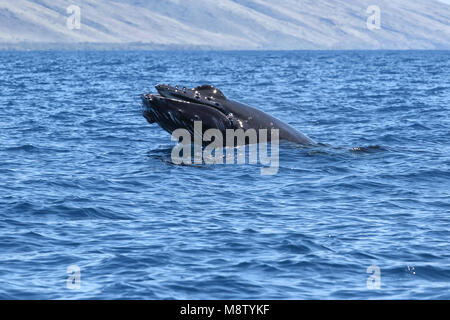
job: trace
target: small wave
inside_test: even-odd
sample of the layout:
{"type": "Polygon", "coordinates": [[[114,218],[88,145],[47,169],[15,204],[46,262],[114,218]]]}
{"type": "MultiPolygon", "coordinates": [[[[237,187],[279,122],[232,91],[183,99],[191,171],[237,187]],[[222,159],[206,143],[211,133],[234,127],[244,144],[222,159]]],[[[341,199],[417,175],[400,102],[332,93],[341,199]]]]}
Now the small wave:
{"type": "Polygon", "coordinates": [[[382,146],[378,145],[373,145],[369,146],[364,146],[354,147],[350,149],[351,152],[358,153],[373,153],[385,151],[388,151],[388,149],[382,146]]]}
{"type": "Polygon", "coordinates": [[[93,218],[100,219],[130,219],[110,209],[103,207],[75,207],[61,204],[44,206],[35,204],[27,201],[22,201],[11,206],[8,211],[15,215],[33,215],[34,217],[43,216],[49,216],[53,215],[57,217],[67,217],[75,219],[93,218]]]}
{"type": "Polygon", "coordinates": [[[5,148],[6,151],[13,151],[11,152],[17,151],[21,151],[32,152],[39,151],[39,148],[31,144],[25,144],[21,145],[12,147],[5,148]]]}

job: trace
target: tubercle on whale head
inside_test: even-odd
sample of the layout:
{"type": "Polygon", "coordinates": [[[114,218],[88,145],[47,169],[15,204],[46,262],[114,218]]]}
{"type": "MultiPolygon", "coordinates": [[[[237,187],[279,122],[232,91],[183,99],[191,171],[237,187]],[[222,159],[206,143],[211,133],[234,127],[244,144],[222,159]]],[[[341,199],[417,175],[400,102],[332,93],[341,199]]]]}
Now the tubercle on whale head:
{"type": "Polygon", "coordinates": [[[224,108],[223,103],[226,99],[225,95],[217,88],[212,85],[201,85],[194,88],[187,89],[186,87],[182,87],[180,90],[180,86],[174,86],[162,84],[155,85],[155,87],[158,92],[160,96],[171,99],[184,101],[196,103],[212,107],[218,110],[226,115],[229,112],[224,108]]]}
{"type": "Polygon", "coordinates": [[[162,84],[155,85],[155,87],[158,92],[161,96],[168,97],[176,98],[185,100],[189,99],[204,100],[212,101],[210,100],[226,100],[225,95],[217,88],[212,85],[201,85],[194,88],[187,89],[186,87],[182,87],[182,90],[178,85],[174,86],[162,84]]]}

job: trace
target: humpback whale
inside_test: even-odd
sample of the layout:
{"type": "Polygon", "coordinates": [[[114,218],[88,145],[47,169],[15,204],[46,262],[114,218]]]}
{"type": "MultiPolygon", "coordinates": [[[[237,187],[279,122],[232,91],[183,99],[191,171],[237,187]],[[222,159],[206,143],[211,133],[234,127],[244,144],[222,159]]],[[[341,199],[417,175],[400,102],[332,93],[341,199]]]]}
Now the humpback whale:
{"type": "MultiPolygon", "coordinates": [[[[149,123],[156,123],[163,129],[172,134],[174,130],[181,128],[185,129],[192,133],[194,130],[194,121],[201,121],[203,133],[209,129],[218,129],[225,135],[226,129],[242,129],[245,131],[249,129],[255,129],[258,133],[261,128],[270,131],[270,129],[279,129],[279,139],[303,145],[311,145],[316,143],[308,137],[287,124],[257,109],[229,99],[217,88],[212,85],[203,85],[190,89],[183,87],[160,84],[155,86],[158,94],[142,94],[141,97],[143,104],[143,115],[149,123]]],[[[270,141],[270,134],[269,136],[266,141],[270,141]]]]}

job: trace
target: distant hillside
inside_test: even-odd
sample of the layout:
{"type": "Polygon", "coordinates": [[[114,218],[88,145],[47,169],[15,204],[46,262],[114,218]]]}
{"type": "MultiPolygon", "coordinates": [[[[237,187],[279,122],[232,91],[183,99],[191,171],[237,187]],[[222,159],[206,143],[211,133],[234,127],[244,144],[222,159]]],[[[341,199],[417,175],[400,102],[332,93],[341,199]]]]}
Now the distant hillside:
{"type": "Polygon", "coordinates": [[[75,49],[79,48],[108,49],[280,49],[450,49],[450,5],[434,0],[238,0],[125,0],[121,1],[63,0],[0,0],[0,49],[75,49]],[[375,3],[380,9],[381,29],[368,30],[366,20],[371,14],[366,12],[367,8],[375,3]],[[71,4],[80,7],[80,29],[69,29],[66,24],[69,15],[66,10],[71,4]]]}

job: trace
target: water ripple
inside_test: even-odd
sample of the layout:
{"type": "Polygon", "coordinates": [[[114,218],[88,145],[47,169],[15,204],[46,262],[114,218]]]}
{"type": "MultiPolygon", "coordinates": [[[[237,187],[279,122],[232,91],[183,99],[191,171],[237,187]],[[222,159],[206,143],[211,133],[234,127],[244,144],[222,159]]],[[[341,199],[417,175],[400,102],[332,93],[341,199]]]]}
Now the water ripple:
{"type": "Polygon", "coordinates": [[[0,109],[0,175],[0,228],[1,232],[0,299],[87,299],[91,298],[156,299],[204,298],[345,299],[399,298],[404,299],[449,299],[450,254],[448,248],[450,214],[449,139],[450,61],[448,52],[302,52],[0,52],[0,109]],[[204,83],[216,84],[227,96],[267,111],[322,143],[310,149],[283,143],[280,148],[280,166],[277,176],[260,176],[260,165],[174,165],[171,160],[172,143],[168,134],[156,126],[149,126],[141,115],[139,95],[161,82],[194,86],[204,83]],[[67,266],[76,265],[81,269],[81,289],[67,289],[67,266]],[[367,288],[368,266],[378,266],[381,271],[381,286],[378,291],[367,288]]]}

